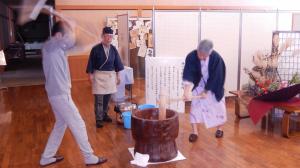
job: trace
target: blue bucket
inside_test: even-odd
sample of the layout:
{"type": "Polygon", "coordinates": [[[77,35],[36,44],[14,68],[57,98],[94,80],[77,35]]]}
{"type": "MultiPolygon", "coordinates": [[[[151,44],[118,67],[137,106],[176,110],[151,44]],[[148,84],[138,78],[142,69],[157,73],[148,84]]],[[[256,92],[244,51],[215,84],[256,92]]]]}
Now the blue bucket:
{"type": "Polygon", "coordinates": [[[138,106],[138,110],[142,110],[152,108],[156,108],[156,106],[152,104],[143,104],[138,106]]]}
{"type": "Polygon", "coordinates": [[[122,115],[124,126],[124,128],[129,129],[131,128],[131,111],[125,111],[127,112],[123,112],[122,115]]]}

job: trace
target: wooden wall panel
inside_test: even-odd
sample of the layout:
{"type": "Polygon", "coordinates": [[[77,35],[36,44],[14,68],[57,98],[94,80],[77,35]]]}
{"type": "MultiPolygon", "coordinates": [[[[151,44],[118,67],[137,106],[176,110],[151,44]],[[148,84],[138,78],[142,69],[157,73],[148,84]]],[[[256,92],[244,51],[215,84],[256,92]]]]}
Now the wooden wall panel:
{"type": "Polygon", "coordinates": [[[1,1],[0,3],[0,50],[3,50],[4,48],[4,35],[5,33],[3,29],[4,23],[5,18],[6,20],[6,7],[1,1]]]}
{"type": "Polygon", "coordinates": [[[0,50],[3,49],[5,49],[8,45],[9,43],[14,42],[15,42],[14,31],[15,31],[14,27],[13,16],[13,12],[11,8],[10,8],[6,5],[0,2],[0,50]]]}
{"type": "Polygon", "coordinates": [[[119,15],[126,14],[128,13],[130,17],[136,17],[137,15],[137,11],[135,10],[129,10],[131,11],[123,10],[70,10],[64,10],[60,11],[61,13],[75,20],[75,22],[88,31],[89,31],[93,34],[96,34],[93,37],[89,35],[81,30],[78,30],[77,34],[77,47],[71,52],[75,53],[72,55],[86,55],[86,53],[90,53],[92,47],[90,46],[93,46],[101,41],[101,37],[102,29],[106,24],[107,18],[113,17],[116,18],[118,14],[119,15]]]}
{"type": "Polygon", "coordinates": [[[9,34],[8,32],[9,39],[9,43],[12,43],[16,41],[15,38],[15,27],[13,11],[14,10],[10,9],[8,11],[8,15],[9,21],[8,19],[8,24],[9,34]]]}
{"type": "Polygon", "coordinates": [[[0,50],[3,50],[4,48],[4,40],[3,38],[4,34],[2,26],[3,27],[2,19],[0,15],[0,50]]]}
{"type": "Polygon", "coordinates": [[[88,60],[88,55],[78,55],[74,56],[69,56],[68,58],[72,82],[77,81],[83,81],[88,80],[88,75],[86,73],[86,68],[88,60]]]}

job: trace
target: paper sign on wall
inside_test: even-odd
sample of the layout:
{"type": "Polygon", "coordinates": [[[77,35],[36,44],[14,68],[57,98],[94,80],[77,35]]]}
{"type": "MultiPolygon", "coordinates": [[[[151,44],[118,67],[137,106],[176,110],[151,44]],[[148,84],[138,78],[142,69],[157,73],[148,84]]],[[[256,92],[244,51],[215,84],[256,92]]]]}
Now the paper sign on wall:
{"type": "MultiPolygon", "coordinates": [[[[178,98],[182,97],[183,93],[182,75],[185,62],[185,58],[175,57],[146,57],[146,103],[151,104],[156,104],[159,97],[160,89],[163,86],[166,90],[167,96],[172,99],[173,98],[178,98]]],[[[175,101],[168,104],[167,108],[174,110],[181,113],[184,113],[185,107],[185,103],[182,101],[175,101]]]]}

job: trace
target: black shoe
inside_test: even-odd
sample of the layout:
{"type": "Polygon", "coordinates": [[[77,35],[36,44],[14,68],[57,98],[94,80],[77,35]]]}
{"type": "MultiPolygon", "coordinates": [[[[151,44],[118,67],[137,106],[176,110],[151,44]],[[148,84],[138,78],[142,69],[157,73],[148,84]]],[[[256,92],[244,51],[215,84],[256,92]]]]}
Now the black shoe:
{"type": "Polygon", "coordinates": [[[224,133],[223,132],[222,130],[217,130],[215,134],[215,137],[218,138],[222,138],[224,133]]]}
{"type": "Polygon", "coordinates": [[[98,128],[102,128],[103,126],[103,121],[96,121],[96,127],[98,128]]]}
{"type": "Polygon", "coordinates": [[[198,135],[194,134],[190,134],[189,138],[189,142],[193,142],[197,141],[198,137],[198,135]]]}
{"type": "Polygon", "coordinates": [[[55,161],[44,165],[41,165],[41,167],[44,167],[52,165],[61,161],[64,160],[64,157],[59,155],[56,155],[55,157],[54,155],[55,161]]]}
{"type": "Polygon", "coordinates": [[[105,122],[112,122],[112,120],[108,115],[104,117],[103,120],[105,122]]]}
{"type": "Polygon", "coordinates": [[[121,113],[121,111],[119,107],[118,106],[114,106],[114,111],[117,113],[121,113]]]}
{"type": "Polygon", "coordinates": [[[98,157],[98,162],[89,164],[86,164],[86,166],[90,166],[99,165],[104,163],[107,162],[107,159],[103,157],[98,157]]]}

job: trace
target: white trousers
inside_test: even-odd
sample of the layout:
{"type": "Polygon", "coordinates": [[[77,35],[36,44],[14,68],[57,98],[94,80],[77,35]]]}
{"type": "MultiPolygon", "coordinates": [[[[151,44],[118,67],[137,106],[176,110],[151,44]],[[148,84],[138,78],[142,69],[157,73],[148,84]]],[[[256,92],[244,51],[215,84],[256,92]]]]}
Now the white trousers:
{"type": "Polygon", "coordinates": [[[72,99],[71,95],[61,95],[57,96],[49,97],[49,101],[55,116],[56,121],[53,129],[49,137],[47,144],[41,158],[49,158],[53,157],[56,153],[60,145],[67,127],[71,130],[71,132],[75,139],[83,155],[86,162],[91,158],[94,157],[92,148],[88,140],[88,138],[85,124],[79,112],[72,99]]]}

